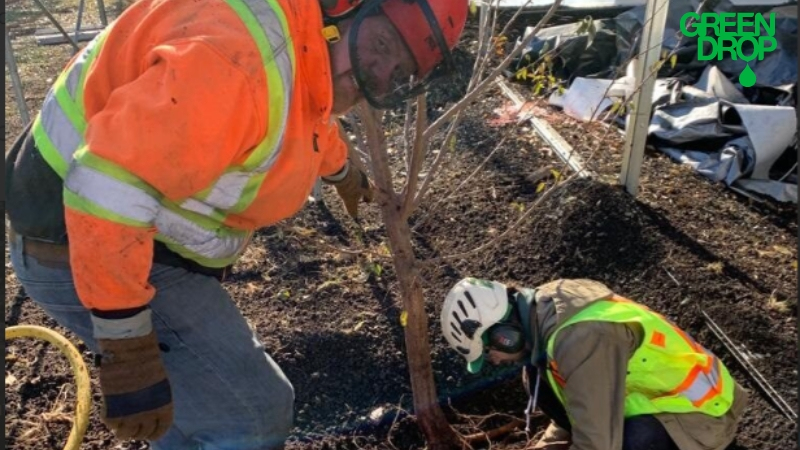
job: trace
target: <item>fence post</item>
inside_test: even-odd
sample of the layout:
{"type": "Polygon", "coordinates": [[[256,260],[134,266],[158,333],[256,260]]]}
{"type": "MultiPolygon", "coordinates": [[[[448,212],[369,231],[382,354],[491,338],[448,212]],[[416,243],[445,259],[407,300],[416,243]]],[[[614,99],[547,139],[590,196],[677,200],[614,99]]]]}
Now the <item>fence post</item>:
{"type": "Polygon", "coordinates": [[[21,121],[23,127],[29,123],[30,119],[29,113],[23,92],[22,85],[13,51],[11,42],[7,27],[4,28],[5,38],[5,56],[8,66],[15,98],[19,110],[21,121]]]}

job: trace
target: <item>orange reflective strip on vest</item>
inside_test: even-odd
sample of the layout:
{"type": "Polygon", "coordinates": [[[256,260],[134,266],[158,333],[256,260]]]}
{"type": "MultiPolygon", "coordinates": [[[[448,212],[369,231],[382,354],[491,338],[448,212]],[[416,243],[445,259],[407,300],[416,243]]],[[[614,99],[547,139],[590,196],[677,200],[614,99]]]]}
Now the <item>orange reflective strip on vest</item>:
{"type": "Polygon", "coordinates": [[[550,363],[550,367],[553,377],[559,385],[563,388],[566,384],[566,382],[563,378],[558,371],[557,365],[555,361],[551,359],[550,363]]]}
{"type": "Polygon", "coordinates": [[[656,331],[655,330],[651,339],[651,344],[664,348],[665,346],[665,340],[666,338],[664,334],[660,332],[656,331]]]}

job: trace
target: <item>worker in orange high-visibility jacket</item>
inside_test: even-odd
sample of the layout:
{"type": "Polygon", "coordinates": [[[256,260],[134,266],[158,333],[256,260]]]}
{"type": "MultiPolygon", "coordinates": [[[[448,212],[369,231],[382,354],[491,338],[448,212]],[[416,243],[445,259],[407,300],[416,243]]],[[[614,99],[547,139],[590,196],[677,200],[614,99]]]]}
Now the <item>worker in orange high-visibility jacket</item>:
{"type": "Polygon", "coordinates": [[[293,421],[293,389],[283,373],[267,354],[219,282],[244,250],[254,231],[296,214],[320,177],[335,187],[354,218],[360,202],[373,196],[368,177],[348,161],[336,118],[364,99],[377,108],[391,108],[424,91],[434,74],[446,74],[467,16],[468,0],[138,0],[79,53],[55,82],[34,122],[24,132],[7,156],[11,261],[28,295],[64,326],[72,330],[97,353],[103,401],[102,419],[120,438],[150,439],[154,449],[262,449],[282,447],[293,421]]]}
{"type": "Polygon", "coordinates": [[[442,307],[441,326],[446,341],[466,359],[468,372],[479,373],[485,360],[494,365],[525,363],[524,382],[529,395],[528,418],[537,406],[553,420],[544,435],[529,448],[540,450],[722,450],[732,442],[750,394],[731,377],[724,363],[663,316],[639,304],[618,295],[600,282],[584,279],[561,279],[541,285],[533,289],[507,285],[494,281],[467,278],[457,283],[449,292],[442,307]]]}

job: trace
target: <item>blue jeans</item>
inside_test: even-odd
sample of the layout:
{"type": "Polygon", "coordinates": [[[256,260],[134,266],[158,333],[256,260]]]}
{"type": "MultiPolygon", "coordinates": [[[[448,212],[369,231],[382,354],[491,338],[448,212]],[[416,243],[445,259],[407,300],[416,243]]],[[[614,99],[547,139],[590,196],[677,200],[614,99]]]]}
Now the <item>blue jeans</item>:
{"type": "MultiPolygon", "coordinates": [[[[177,268],[155,264],[150,275],[150,282],[156,289],[156,295],[150,304],[153,314],[153,325],[159,339],[163,360],[171,385],[175,411],[173,425],[164,437],[152,443],[153,450],[261,450],[281,448],[292,426],[294,394],[292,386],[278,365],[272,360],[227,293],[216,279],[177,268]]],[[[17,277],[30,297],[60,324],[76,333],[92,351],[96,350],[89,313],[80,302],[75,290],[71,270],[67,264],[40,261],[22,252],[22,243],[18,237],[10,246],[11,260],[17,277]]]]}

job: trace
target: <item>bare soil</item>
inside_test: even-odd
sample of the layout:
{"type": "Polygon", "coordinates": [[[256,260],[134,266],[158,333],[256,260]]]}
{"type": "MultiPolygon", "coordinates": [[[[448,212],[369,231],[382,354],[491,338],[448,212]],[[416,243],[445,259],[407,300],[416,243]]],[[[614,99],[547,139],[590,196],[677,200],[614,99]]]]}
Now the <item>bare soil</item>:
{"type": "MultiPolygon", "coordinates": [[[[438,331],[439,307],[448,289],[463,276],[478,276],[531,286],[560,277],[586,277],[603,281],[616,291],[664,313],[723,359],[739,382],[755,392],[732,449],[781,450],[796,448],[797,426],[779,414],[758,392],[756,385],[706,327],[699,310],[704,310],[740,345],[751,353],[753,363],[796,410],[797,406],[797,214],[795,205],[753,202],[700,177],[656,153],[647,153],[639,195],[634,199],[615,184],[621,160],[621,137],[600,125],[584,126],[548,108],[548,119],[581,154],[596,177],[556,184],[551,168],[570,175],[548,147],[525,124],[487,125],[506,102],[498,90],[492,90],[470,109],[458,131],[458,141],[427,202],[413,217],[415,248],[424,266],[435,377],[442,402],[456,427],[464,434],[489,429],[521,416],[527,400],[516,369],[495,369],[480,377],[467,374],[459,356],[447,348],[438,331]],[[511,237],[488,251],[465,257],[455,257],[497,237],[549,189],[555,189],[511,237]],[[497,146],[497,151],[465,186],[460,185],[497,146]]],[[[326,187],[324,203],[311,203],[295,217],[261,231],[225,286],[296,388],[296,427],[288,446],[293,449],[422,448],[425,443],[414,423],[401,320],[402,304],[385,245],[385,232],[376,207],[365,207],[360,225],[347,217],[334,192],[326,187]],[[341,252],[340,248],[363,249],[358,255],[341,252]]],[[[59,449],[67,439],[74,400],[74,386],[67,362],[46,345],[21,340],[6,347],[5,430],[7,450],[59,449]]],[[[54,328],[78,343],[77,338],[45,316],[18,286],[6,257],[5,325],[38,324],[54,328]]],[[[82,449],[146,449],[146,442],[117,442],[97,419],[98,395],[95,385],[95,408],[82,449]]],[[[460,97],[472,58],[461,52],[462,75],[433,94],[430,112],[435,118],[444,102],[460,97]]],[[[522,449],[528,438],[518,431],[493,444],[495,448],[522,449]]],[[[400,172],[399,141],[391,142],[400,172]]],[[[391,129],[400,127],[398,116],[388,118],[391,129]]],[[[547,420],[538,416],[534,424],[541,431],[547,420]]],[[[91,357],[79,343],[88,365],[91,357]]]]}

